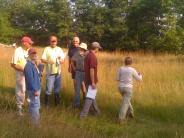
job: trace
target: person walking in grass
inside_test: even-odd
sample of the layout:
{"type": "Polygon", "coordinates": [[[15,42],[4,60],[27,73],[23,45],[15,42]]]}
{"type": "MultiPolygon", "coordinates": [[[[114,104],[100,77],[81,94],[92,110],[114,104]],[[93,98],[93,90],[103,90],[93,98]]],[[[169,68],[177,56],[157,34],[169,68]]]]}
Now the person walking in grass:
{"type": "Polygon", "coordinates": [[[139,81],[143,80],[142,79],[142,75],[136,71],[132,66],[131,68],[132,62],[132,58],[130,57],[126,57],[124,61],[125,66],[120,67],[118,71],[118,76],[117,80],[119,81],[119,89],[120,93],[122,96],[123,97],[120,109],[119,115],[119,119],[120,123],[122,123],[126,121],[126,117],[130,117],[132,118],[134,117],[134,113],[133,108],[131,104],[131,100],[133,92],[132,90],[133,86],[133,78],[134,78],[139,81]]]}
{"type": "MultiPolygon", "coordinates": [[[[78,48],[80,44],[80,41],[79,36],[78,38],[77,36],[73,38],[72,46],[71,44],[69,47],[68,53],[69,61],[69,65],[68,70],[71,74],[72,80],[73,78],[73,82],[74,92],[76,89],[76,84],[75,75],[76,73],[72,65],[72,58],[75,54],[79,52],[79,48],[78,48]]],[[[85,92],[85,85],[82,81],[83,97],[85,96],[84,90],[85,92]]]]}
{"type": "Polygon", "coordinates": [[[64,62],[65,54],[61,48],[57,46],[57,44],[58,40],[56,36],[51,36],[50,39],[50,46],[46,47],[42,55],[41,61],[46,64],[46,87],[45,100],[45,104],[48,109],[49,102],[49,98],[52,92],[52,89],[54,89],[55,105],[57,106],[60,102],[60,98],[59,96],[61,88],[61,64],[64,62]]]}
{"type": "Polygon", "coordinates": [[[25,92],[26,88],[25,83],[25,78],[24,73],[23,73],[26,62],[27,62],[28,52],[29,49],[33,43],[33,42],[30,37],[24,36],[21,40],[22,46],[15,49],[15,50],[11,63],[11,67],[15,69],[16,73],[16,87],[15,92],[16,98],[16,102],[18,113],[18,115],[22,116],[23,114],[23,106],[25,99],[25,92]]]}
{"type": "Polygon", "coordinates": [[[25,66],[24,70],[26,86],[26,91],[28,95],[30,100],[29,107],[29,113],[31,124],[35,126],[39,126],[40,119],[40,115],[39,111],[40,107],[40,98],[41,86],[41,82],[40,80],[41,74],[36,64],[37,58],[37,52],[34,48],[30,48],[28,52],[29,58],[25,66]]]}
{"type": "MultiPolygon", "coordinates": [[[[74,69],[75,73],[75,84],[76,82],[75,91],[75,95],[74,106],[77,108],[81,107],[80,106],[80,91],[82,84],[84,84],[84,62],[85,54],[88,49],[87,48],[87,44],[83,43],[81,43],[78,48],[79,48],[79,52],[76,52],[72,58],[71,60],[72,62],[72,68],[74,69]]],[[[82,89],[83,93],[83,99],[85,99],[85,97],[86,89],[84,85],[83,87],[82,89]]]]}
{"type": "Polygon", "coordinates": [[[97,59],[96,55],[101,47],[99,43],[98,42],[94,42],[91,44],[91,48],[88,54],[86,55],[84,63],[85,78],[85,82],[87,90],[87,92],[85,100],[82,111],[81,110],[80,117],[81,119],[87,116],[90,108],[95,112],[95,115],[99,115],[100,113],[100,111],[97,105],[96,101],[97,85],[98,79],[97,72],[98,66],[97,59]]]}

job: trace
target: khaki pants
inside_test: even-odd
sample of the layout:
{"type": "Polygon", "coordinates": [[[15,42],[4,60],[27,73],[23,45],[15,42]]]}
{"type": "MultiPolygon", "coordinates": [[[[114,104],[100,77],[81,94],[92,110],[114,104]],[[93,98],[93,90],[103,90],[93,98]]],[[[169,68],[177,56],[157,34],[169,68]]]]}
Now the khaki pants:
{"type": "Polygon", "coordinates": [[[132,93],[132,88],[124,87],[120,87],[119,89],[122,96],[123,97],[120,109],[119,115],[119,119],[121,120],[125,120],[126,118],[127,113],[132,113],[133,115],[133,108],[130,101],[131,101],[132,93]]]}
{"type": "Polygon", "coordinates": [[[16,99],[17,109],[20,110],[21,110],[25,100],[25,93],[26,89],[25,82],[25,77],[23,73],[24,72],[16,71],[16,91],[15,89],[16,99]]]}
{"type": "Polygon", "coordinates": [[[98,107],[95,99],[88,98],[86,97],[84,105],[82,110],[80,114],[80,118],[86,117],[87,116],[90,109],[90,107],[93,111],[95,115],[99,115],[100,113],[100,111],[98,107]]]}

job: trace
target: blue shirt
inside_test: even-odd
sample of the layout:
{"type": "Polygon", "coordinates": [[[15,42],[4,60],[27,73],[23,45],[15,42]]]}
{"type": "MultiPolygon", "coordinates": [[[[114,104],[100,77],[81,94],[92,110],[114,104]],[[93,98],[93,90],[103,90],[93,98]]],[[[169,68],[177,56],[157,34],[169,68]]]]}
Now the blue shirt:
{"type": "Polygon", "coordinates": [[[40,79],[40,75],[37,69],[35,64],[30,61],[28,61],[25,66],[24,71],[26,86],[26,90],[30,91],[34,93],[39,90],[40,90],[41,86],[40,79]]]}

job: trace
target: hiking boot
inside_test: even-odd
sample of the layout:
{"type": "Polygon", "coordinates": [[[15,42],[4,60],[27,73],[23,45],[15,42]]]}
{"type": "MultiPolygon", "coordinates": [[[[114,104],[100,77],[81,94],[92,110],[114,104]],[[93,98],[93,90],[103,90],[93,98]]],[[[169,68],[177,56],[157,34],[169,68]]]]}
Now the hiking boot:
{"type": "Polygon", "coordinates": [[[59,95],[54,95],[55,99],[55,106],[58,106],[60,103],[60,99],[59,95]]]}
{"type": "Polygon", "coordinates": [[[45,103],[46,109],[48,109],[49,99],[49,95],[45,95],[45,103]]]}

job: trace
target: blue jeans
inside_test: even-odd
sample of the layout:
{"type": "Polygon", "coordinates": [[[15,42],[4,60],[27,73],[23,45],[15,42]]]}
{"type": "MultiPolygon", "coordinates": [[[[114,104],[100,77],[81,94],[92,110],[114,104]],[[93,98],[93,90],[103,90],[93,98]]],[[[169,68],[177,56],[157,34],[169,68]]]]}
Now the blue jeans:
{"type": "Polygon", "coordinates": [[[75,106],[80,106],[80,91],[82,83],[84,80],[84,76],[85,78],[84,73],[85,72],[77,71],[76,70],[75,79],[76,83],[75,94],[75,106]]]}
{"type": "Polygon", "coordinates": [[[48,75],[47,73],[46,78],[46,95],[51,95],[53,87],[54,89],[54,93],[55,95],[59,95],[59,93],[61,89],[61,75],[59,74],[48,75]]]}
{"type": "Polygon", "coordinates": [[[39,91],[39,95],[37,96],[35,96],[33,92],[29,91],[27,91],[29,96],[30,101],[29,105],[29,109],[30,119],[32,124],[37,126],[38,124],[39,126],[40,119],[40,115],[39,111],[40,107],[40,89],[39,91]]]}

